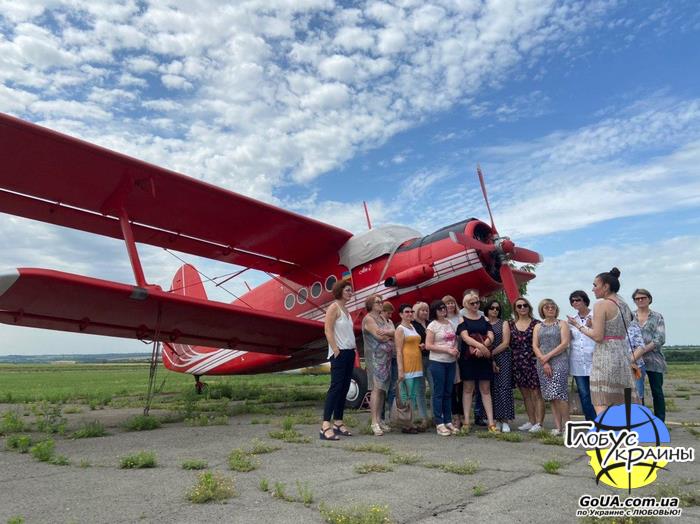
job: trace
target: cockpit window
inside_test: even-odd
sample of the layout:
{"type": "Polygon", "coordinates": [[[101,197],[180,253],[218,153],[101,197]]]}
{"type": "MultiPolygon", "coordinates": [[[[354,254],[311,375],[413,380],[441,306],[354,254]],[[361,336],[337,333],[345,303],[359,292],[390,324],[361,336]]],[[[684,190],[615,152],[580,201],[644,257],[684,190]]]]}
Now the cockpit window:
{"type": "Polygon", "coordinates": [[[450,232],[463,233],[468,222],[477,219],[471,218],[466,220],[444,227],[424,237],[411,240],[398,248],[397,252],[408,250],[435,242],[449,237],[450,232]]]}

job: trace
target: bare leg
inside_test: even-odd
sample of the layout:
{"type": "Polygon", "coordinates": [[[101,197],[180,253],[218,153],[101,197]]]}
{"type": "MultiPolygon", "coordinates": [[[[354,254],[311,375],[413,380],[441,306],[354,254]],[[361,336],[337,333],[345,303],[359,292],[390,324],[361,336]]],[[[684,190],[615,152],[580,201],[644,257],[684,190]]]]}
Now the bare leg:
{"type": "Polygon", "coordinates": [[[606,410],[608,406],[604,405],[595,405],[594,408],[596,412],[596,416],[597,415],[601,413],[606,410]]]}
{"type": "Polygon", "coordinates": [[[545,416],[545,404],[540,390],[534,389],[530,391],[532,391],[534,407],[535,407],[535,413],[536,421],[541,425],[543,425],[545,416]]]}
{"type": "Polygon", "coordinates": [[[492,398],[490,387],[490,381],[479,381],[479,390],[481,394],[482,402],[486,413],[489,426],[494,426],[492,398]]]}
{"type": "Polygon", "coordinates": [[[474,391],[475,385],[474,381],[466,381],[466,380],[462,382],[463,388],[462,400],[464,417],[463,424],[465,427],[469,427],[470,421],[470,416],[472,403],[472,399],[474,391]]]}
{"type": "Polygon", "coordinates": [[[384,391],[378,388],[374,388],[371,393],[370,400],[370,404],[371,416],[372,424],[378,424],[381,417],[381,408],[384,402],[384,391]]]}
{"type": "Polygon", "coordinates": [[[534,425],[536,420],[535,417],[535,410],[533,402],[530,388],[519,387],[520,391],[523,398],[524,403],[529,422],[534,425]]]}

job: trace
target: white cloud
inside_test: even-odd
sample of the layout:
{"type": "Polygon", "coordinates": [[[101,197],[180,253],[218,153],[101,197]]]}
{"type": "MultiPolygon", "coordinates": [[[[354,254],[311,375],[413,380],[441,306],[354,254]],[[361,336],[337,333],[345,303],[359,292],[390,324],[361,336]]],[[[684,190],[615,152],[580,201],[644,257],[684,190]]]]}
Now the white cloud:
{"type": "Polygon", "coordinates": [[[563,312],[569,311],[568,294],[575,289],[584,289],[592,300],[596,300],[591,290],[593,279],[597,274],[608,270],[615,266],[621,270],[621,297],[632,306],[631,293],[638,287],[649,289],[655,298],[652,307],[664,315],[667,329],[667,344],[690,344],[698,341],[694,326],[693,312],[680,297],[686,296],[689,289],[700,289],[700,273],[692,262],[700,259],[700,236],[684,236],[658,240],[643,244],[626,244],[595,246],[567,252],[557,256],[547,258],[536,270],[537,277],[528,285],[528,294],[535,303],[546,297],[554,299],[560,306],[563,312]]]}

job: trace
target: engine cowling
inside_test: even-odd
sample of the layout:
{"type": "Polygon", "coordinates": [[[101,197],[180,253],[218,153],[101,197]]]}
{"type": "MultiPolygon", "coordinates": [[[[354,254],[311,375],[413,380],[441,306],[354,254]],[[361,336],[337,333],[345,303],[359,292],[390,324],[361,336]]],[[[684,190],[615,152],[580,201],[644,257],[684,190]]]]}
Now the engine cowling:
{"type": "Polygon", "coordinates": [[[428,264],[421,264],[402,271],[386,279],[384,283],[386,287],[405,287],[418,284],[427,280],[433,277],[435,272],[433,266],[428,264]]]}

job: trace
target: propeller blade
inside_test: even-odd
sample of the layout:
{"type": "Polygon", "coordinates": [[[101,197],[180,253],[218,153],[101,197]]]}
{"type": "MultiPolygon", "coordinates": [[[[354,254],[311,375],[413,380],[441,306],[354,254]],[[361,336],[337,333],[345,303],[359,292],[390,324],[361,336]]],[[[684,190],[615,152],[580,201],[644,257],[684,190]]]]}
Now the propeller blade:
{"type": "Polygon", "coordinates": [[[520,294],[518,286],[511,268],[508,264],[503,263],[500,268],[500,275],[503,287],[507,297],[512,304],[514,303],[520,294]]]}
{"type": "Polygon", "coordinates": [[[543,262],[543,257],[538,253],[534,251],[524,248],[518,247],[514,247],[510,256],[511,260],[532,264],[537,264],[543,262]]]}
{"type": "Polygon", "coordinates": [[[490,217],[491,223],[491,227],[493,231],[496,236],[498,234],[495,226],[493,217],[488,198],[484,179],[483,174],[481,170],[480,165],[477,165],[477,173],[486,205],[490,217]]]}

